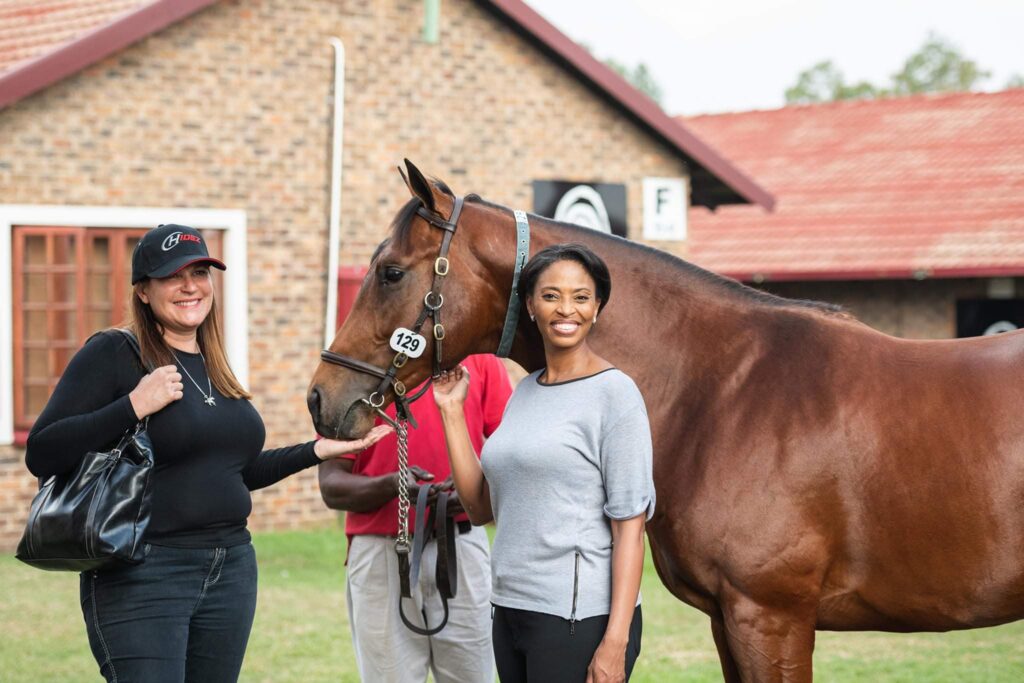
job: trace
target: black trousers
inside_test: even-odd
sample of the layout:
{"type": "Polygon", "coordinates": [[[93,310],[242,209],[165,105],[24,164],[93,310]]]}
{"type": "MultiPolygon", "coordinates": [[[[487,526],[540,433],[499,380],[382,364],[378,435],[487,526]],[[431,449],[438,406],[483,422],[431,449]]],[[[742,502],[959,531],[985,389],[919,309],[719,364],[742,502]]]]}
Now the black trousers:
{"type": "MultiPolygon", "coordinates": [[[[569,620],[547,614],[495,606],[492,627],[492,634],[496,666],[501,683],[583,683],[594,654],[604,635],[608,620],[608,614],[577,621],[572,629],[569,620]]],[[[626,679],[630,677],[641,647],[642,615],[639,604],[635,610],[630,627],[625,663],[626,679]]]]}

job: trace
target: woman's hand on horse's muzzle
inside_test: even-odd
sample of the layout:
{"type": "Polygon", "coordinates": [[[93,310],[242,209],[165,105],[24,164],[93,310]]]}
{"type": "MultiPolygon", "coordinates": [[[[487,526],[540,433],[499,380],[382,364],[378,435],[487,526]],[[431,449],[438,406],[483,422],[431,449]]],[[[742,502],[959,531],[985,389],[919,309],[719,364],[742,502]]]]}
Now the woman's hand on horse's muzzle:
{"type": "Polygon", "coordinates": [[[359,452],[373,445],[392,432],[393,428],[388,425],[378,425],[360,439],[345,441],[326,438],[318,439],[314,445],[314,452],[321,461],[332,459],[347,454],[359,452]]]}

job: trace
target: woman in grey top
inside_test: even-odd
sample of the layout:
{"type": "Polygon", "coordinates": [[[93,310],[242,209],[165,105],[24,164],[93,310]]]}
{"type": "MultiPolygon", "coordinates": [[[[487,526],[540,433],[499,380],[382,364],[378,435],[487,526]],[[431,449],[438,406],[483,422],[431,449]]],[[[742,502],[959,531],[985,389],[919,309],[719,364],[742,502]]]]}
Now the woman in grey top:
{"type": "Polygon", "coordinates": [[[453,475],[460,499],[473,524],[496,523],[492,563],[493,642],[500,680],[604,683],[628,680],[640,648],[641,618],[639,588],[643,565],[645,521],[652,515],[655,501],[650,430],[643,398],[632,380],[591,349],[586,340],[610,294],[610,278],[605,263],[587,247],[567,243],[546,248],[534,256],[521,273],[520,294],[543,339],[547,367],[526,377],[517,387],[508,404],[501,425],[487,441],[478,462],[471,445],[462,408],[470,379],[463,366],[447,373],[434,384],[434,396],[441,410],[453,475]]]}

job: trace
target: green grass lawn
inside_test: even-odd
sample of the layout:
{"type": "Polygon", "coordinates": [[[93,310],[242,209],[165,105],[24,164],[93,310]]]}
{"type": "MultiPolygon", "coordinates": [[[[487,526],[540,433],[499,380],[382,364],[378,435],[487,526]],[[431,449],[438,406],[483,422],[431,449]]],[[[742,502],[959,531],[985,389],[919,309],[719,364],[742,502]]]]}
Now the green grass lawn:
{"type": "MultiPolygon", "coordinates": [[[[260,569],[259,605],[241,680],[278,683],[299,682],[357,682],[344,603],[344,536],[338,531],[257,534],[255,539],[260,569]]],[[[817,681],[966,682],[1024,682],[1024,622],[1000,627],[944,634],[819,633],[815,658],[817,681]]],[[[7,556],[0,559],[0,584],[4,593],[0,605],[0,679],[6,683],[50,681],[69,682],[101,680],[89,651],[78,602],[77,575],[36,571],[7,556]]],[[[632,681],[643,683],[722,680],[706,616],[672,598],[660,585],[649,559],[643,579],[644,611],[643,651],[632,681]]]]}

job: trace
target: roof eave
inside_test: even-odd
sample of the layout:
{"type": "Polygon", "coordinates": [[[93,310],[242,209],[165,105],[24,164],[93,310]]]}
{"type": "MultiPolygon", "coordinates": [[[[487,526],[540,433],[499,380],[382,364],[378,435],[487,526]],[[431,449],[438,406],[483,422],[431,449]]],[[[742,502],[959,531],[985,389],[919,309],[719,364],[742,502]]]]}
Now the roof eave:
{"type": "Polygon", "coordinates": [[[775,200],[773,196],[693,134],[683,125],[671,118],[652,100],[638,91],[623,78],[591,55],[587,50],[567,37],[535,11],[520,0],[478,0],[498,11],[510,20],[524,32],[539,42],[584,79],[684,156],[691,165],[705,171],[720,183],[733,191],[728,193],[693,188],[693,202],[713,209],[718,205],[744,203],[757,204],[769,211],[774,208],[775,200]]]}
{"type": "Polygon", "coordinates": [[[823,269],[819,270],[814,269],[746,270],[736,270],[724,269],[717,272],[727,277],[743,282],[755,283],[813,281],[923,280],[968,278],[1019,277],[1024,276],[1024,263],[1017,265],[962,267],[884,268],[823,269]]]}
{"type": "Polygon", "coordinates": [[[15,103],[139,41],[217,2],[217,0],[158,0],[128,13],[110,23],[76,38],[63,46],[25,63],[0,76],[0,110],[15,103]]]}

